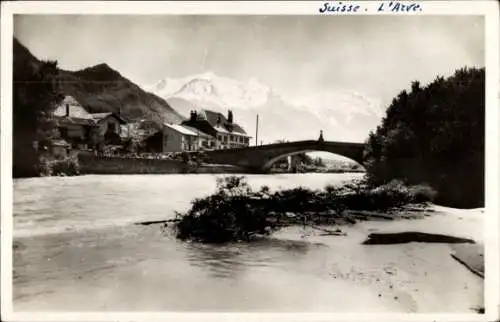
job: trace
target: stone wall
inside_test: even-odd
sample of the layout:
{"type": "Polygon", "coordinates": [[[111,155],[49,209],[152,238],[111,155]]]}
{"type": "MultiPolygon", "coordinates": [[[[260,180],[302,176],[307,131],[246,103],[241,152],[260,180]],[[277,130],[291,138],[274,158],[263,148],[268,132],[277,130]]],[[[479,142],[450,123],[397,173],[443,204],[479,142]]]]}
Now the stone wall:
{"type": "Polygon", "coordinates": [[[99,156],[88,154],[79,154],[78,159],[81,174],[165,174],[198,173],[244,173],[246,170],[230,165],[222,165],[204,164],[197,167],[193,165],[191,166],[181,161],[160,159],[134,158],[130,158],[107,156],[99,156]]]}

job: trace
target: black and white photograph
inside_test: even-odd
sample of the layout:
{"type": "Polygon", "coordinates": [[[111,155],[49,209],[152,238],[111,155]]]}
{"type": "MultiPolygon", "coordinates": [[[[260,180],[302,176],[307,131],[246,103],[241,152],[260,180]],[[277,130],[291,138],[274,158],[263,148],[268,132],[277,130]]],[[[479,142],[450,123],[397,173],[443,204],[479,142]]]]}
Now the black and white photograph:
{"type": "MultiPolygon", "coordinates": [[[[498,117],[498,102],[488,99],[487,77],[499,77],[486,57],[499,57],[488,50],[488,14],[499,8],[486,1],[482,14],[424,14],[429,1],[401,7],[416,14],[395,14],[395,2],[309,3],[302,14],[280,14],[263,10],[247,14],[242,0],[240,13],[216,13],[215,4],[179,2],[187,11],[129,12],[97,12],[14,13],[10,36],[2,38],[2,56],[6,48],[13,54],[4,60],[11,70],[7,88],[2,75],[2,108],[2,170],[2,194],[9,190],[10,208],[2,208],[2,253],[6,231],[9,237],[11,310],[15,313],[74,312],[283,313],[464,314],[480,318],[499,309],[487,305],[487,283],[498,283],[486,266],[485,254],[498,253],[496,232],[485,233],[489,218],[497,216],[496,201],[487,201],[497,188],[487,184],[497,180],[497,149],[488,144],[498,117]],[[357,8],[374,14],[334,14],[357,8]]],[[[494,79],[494,99],[498,99],[498,79],[494,79]]]]}

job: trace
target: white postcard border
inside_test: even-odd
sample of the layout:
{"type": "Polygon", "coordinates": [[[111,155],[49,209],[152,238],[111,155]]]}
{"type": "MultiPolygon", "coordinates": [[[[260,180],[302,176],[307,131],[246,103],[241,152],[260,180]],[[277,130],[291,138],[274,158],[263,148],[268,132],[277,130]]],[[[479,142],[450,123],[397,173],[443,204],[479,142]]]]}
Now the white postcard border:
{"type": "MultiPolygon", "coordinates": [[[[418,13],[380,13],[374,11],[345,14],[363,15],[389,14],[400,15],[485,15],[486,83],[486,176],[485,261],[485,300],[486,314],[363,314],[271,313],[267,314],[247,313],[177,313],[155,312],[142,313],[132,312],[74,312],[68,313],[46,312],[29,313],[13,312],[12,299],[12,231],[13,227],[12,212],[12,121],[12,54],[13,14],[207,14],[226,15],[230,14],[309,15],[321,15],[318,11],[325,1],[216,1],[127,2],[123,1],[110,2],[98,1],[20,1],[16,2],[2,2],[1,21],[1,137],[0,145],[1,167],[1,283],[2,294],[1,299],[2,320],[11,321],[81,321],[126,320],[223,321],[245,320],[274,321],[330,321],[335,320],[348,321],[373,320],[388,321],[490,321],[499,319],[499,263],[499,207],[498,200],[500,196],[499,183],[499,160],[500,152],[498,144],[500,117],[498,110],[500,97],[499,90],[499,7],[497,1],[413,1],[424,5],[425,11],[418,13]]],[[[358,3],[375,8],[382,1],[342,1],[346,3],[358,3]]]]}

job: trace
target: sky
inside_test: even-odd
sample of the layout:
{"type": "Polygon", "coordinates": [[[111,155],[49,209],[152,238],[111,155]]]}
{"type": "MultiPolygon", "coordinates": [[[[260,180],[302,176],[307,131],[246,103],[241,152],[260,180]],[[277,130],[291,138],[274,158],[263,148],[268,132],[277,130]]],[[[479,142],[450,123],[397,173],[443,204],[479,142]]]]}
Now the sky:
{"type": "Polygon", "coordinates": [[[286,96],[299,99],[319,91],[346,89],[358,92],[387,104],[403,89],[409,87],[411,81],[418,80],[426,84],[438,75],[449,76],[455,69],[465,66],[484,67],[484,19],[477,16],[223,16],[123,15],[17,15],[14,20],[14,35],[39,59],[56,59],[62,69],[75,70],[102,63],[107,64],[138,85],[152,84],[165,77],[181,77],[211,71],[219,75],[243,80],[255,78],[286,96]]]}

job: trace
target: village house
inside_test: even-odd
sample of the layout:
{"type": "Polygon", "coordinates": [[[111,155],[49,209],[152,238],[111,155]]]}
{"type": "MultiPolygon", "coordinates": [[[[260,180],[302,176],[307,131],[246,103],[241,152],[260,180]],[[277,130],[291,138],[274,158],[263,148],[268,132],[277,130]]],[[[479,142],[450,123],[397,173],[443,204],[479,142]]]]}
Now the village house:
{"type": "Polygon", "coordinates": [[[211,150],[215,149],[216,141],[215,143],[215,138],[201,131],[196,128],[184,125],[164,123],[163,132],[163,152],[202,151],[211,150]]]}
{"type": "Polygon", "coordinates": [[[201,110],[199,113],[195,111],[191,111],[190,118],[182,123],[183,126],[187,126],[191,128],[194,128],[212,137],[215,141],[214,148],[218,149],[239,148],[248,146],[250,137],[240,125],[234,122],[232,111],[228,111],[228,116],[227,118],[221,113],[208,110],[201,110]]]}
{"type": "Polygon", "coordinates": [[[72,148],[84,149],[93,148],[97,143],[102,142],[105,144],[118,145],[121,143],[120,137],[121,127],[125,122],[120,116],[110,112],[104,113],[90,113],[71,96],[66,96],[53,113],[54,118],[57,122],[57,134],[55,139],[57,140],[57,146],[64,146],[63,140],[74,147],[72,148]]]}

